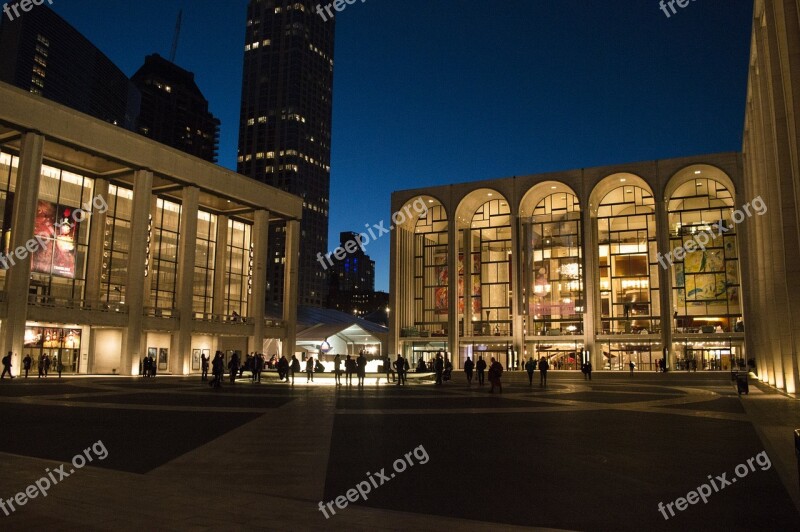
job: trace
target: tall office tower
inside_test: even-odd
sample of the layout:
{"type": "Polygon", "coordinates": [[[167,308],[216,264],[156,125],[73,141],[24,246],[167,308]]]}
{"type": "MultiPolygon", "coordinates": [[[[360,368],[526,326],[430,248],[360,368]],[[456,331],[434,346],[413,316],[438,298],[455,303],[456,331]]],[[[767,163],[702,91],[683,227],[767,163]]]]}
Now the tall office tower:
{"type": "Polygon", "coordinates": [[[195,156],[211,162],[217,162],[220,121],[209,112],[208,103],[195,82],[193,74],[156,54],[146,56],[144,65],[130,78],[142,94],[142,98],[137,130],[141,134],[195,156]]]}
{"type": "MultiPolygon", "coordinates": [[[[304,199],[299,266],[299,305],[321,306],[325,303],[328,275],[316,260],[317,252],[327,253],[330,175],[334,34],[334,20],[325,21],[313,11],[316,3],[311,0],[251,0],[248,6],[240,122],[238,172],[257,180],[300,196],[304,199]]],[[[285,260],[285,229],[277,224],[270,227],[267,301],[272,304],[283,300],[283,271],[285,260]]]]}
{"type": "Polygon", "coordinates": [[[11,21],[4,17],[0,26],[0,80],[95,117],[118,125],[130,130],[134,130],[139,109],[140,93],[120,69],[77,30],[44,4],[11,21]]]}

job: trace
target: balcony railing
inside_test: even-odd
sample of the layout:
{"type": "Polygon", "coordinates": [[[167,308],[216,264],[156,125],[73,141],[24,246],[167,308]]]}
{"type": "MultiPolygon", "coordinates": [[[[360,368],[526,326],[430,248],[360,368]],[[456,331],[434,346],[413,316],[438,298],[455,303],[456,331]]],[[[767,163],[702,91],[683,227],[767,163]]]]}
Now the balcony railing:
{"type": "Polygon", "coordinates": [[[98,311],[111,313],[114,312],[127,314],[129,310],[125,303],[119,302],[92,301],[69,298],[62,298],[46,295],[29,295],[28,302],[32,306],[48,308],[61,308],[98,311]]]}
{"type": "Polygon", "coordinates": [[[144,316],[150,317],[163,318],[179,318],[179,310],[172,308],[167,308],[145,307],[144,310],[144,316]]]}
{"type": "Polygon", "coordinates": [[[193,312],[193,320],[198,321],[213,323],[240,324],[254,324],[254,319],[250,317],[245,317],[237,315],[218,314],[199,312],[193,312]]]}

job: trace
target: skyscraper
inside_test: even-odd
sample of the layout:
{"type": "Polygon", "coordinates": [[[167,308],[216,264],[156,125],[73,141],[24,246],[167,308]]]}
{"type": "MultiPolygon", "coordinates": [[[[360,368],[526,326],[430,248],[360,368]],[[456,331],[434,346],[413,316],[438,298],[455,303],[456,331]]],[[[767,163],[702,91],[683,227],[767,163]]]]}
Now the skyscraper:
{"type": "MultiPolygon", "coordinates": [[[[304,201],[299,264],[299,301],[301,305],[322,306],[326,300],[327,274],[316,260],[317,252],[327,252],[329,203],[334,39],[334,21],[327,22],[313,12],[314,2],[307,0],[287,2],[280,0],[251,0],[248,7],[240,121],[238,172],[301,197],[304,201]]],[[[285,259],[284,229],[280,225],[270,226],[267,299],[269,303],[281,301],[283,296],[282,276],[285,259]]]]}
{"type": "Polygon", "coordinates": [[[139,111],[140,94],[124,73],[107,57],[77,30],[44,4],[11,21],[0,15],[0,80],[79,111],[133,131],[139,111]]]}
{"type": "Polygon", "coordinates": [[[187,71],[157,54],[146,56],[144,65],[130,78],[142,94],[142,99],[137,131],[141,134],[195,156],[211,162],[217,162],[220,121],[209,112],[208,103],[195,82],[193,73],[187,71]]]}

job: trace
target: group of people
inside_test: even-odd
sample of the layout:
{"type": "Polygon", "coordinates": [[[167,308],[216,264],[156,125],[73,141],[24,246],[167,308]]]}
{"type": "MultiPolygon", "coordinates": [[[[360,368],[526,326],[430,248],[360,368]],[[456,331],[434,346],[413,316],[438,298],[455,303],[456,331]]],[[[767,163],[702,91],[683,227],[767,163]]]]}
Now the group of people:
{"type": "MultiPolygon", "coordinates": [[[[357,385],[363,388],[366,375],[366,370],[367,360],[365,351],[361,350],[358,357],[354,359],[351,355],[347,355],[343,361],[341,354],[336,354],[334,358],[334,374],[336,386],[343,385],[341,378],[342,372],[342,361],[344,364],[344,372],[347,386],[351,386],[354,373],[357,377],[357,385]]],[[[387,370],[387,382],[389,373],[387,370]]]]}
{"type": "Polygon", "coordinates": [[[154,357],[150,356],[145,356],[142,361],[140,367],[140,374],[144,377],[155,377],[157,372],[157,363],[154,357]]]}
{"type": "Polygon", "coordinates": [[[464,364],[464,371],[469,387],[473,379],[473,371],[477,372],[478,387],[485,384],[486,371],[488,366],[488,378],[491,385],[489,393],[493,393],[496,388],[502,393],[502,385],[501,378],[503,371],[502,365],[493,357],[491,357],[489,366],[480,354],[476,363],[468,356],[464,364]]]}
{"type": "MultiPolygon", "coordinates": [[[[38,365],[38,377],[40,378],[48,376],[51,365],[55,364],[59,378],[62,376],[63,366],[59,358],[55,355],[51,358],[47,353],[43,353],[39,358],[38,365]]],[[[11,350],[2,359],[3,370],[0,379],[4,379],[7,373],[11,380],[14,378],[12,371],[12,362],[13,356],[11,350]]],[[[29,353],[22,360],[25,379],[28,378],[30,370],[33,364],[33,360],[29,353]]]]}
{"type": "MultiPolygon", "coordinates": [[[[529,379],[529,386],[532,386],[533,378],[535,370],[538,368],[540,372],[540,387],[547,387],[547,373],[550,369],[550,365],[546,357],[542,356],[537,363],[533,357],[530,357],[525,366],[529,379]]],[[[589,370],[589,378],[591,378],[591,367],[589,370]]]]}

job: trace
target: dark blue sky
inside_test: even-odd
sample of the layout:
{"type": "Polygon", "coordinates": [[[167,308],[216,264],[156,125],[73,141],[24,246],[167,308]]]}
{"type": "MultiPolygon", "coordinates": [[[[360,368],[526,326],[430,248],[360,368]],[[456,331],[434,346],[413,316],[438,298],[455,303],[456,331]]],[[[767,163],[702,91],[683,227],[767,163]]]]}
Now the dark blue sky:
{"type": "MultiPolygon", "coordinates": [[[[339,231],[356,230],[388,218],[390,193],[394,190],[634,161],[741,149],[753,0],[697,0],[667,19],[656,0],[368,0],[351,5],[337,15],[330,225],[330,248],[336,247],[339,231]]],[[[130,76],[151,52],[169,55],[178,8],[184,7],[184,21],[176,63],[193,72],[214,113],[221,119],[220,164],[235,169],[246,0],[54,0],[54,9],[89,38],[130,76]]],[[[389,237],[368,246],[368,252],[376,261],[378,289],[388,290],[389,237]]]]}

